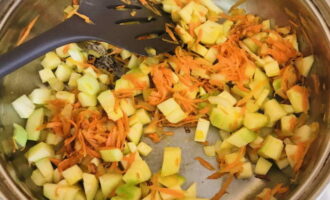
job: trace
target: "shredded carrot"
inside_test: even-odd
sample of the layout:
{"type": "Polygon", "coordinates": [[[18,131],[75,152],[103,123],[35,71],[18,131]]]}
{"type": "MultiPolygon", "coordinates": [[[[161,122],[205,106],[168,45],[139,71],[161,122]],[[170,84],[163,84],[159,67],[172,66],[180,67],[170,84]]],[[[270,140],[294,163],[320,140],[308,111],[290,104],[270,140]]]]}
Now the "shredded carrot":
{"type": "Polygon", "coordinates": [[[72,4],[75,5],[79,5],[79,0],[72,0],[72,4]]]}
{"type": "Polygon", "coordinates": [[[170,25],[166,23],[165,26],[165,30],[173,41],[177,42],[178,41],[170,27],[170,25]]]}
{"type": "Polygon", "coordinates": [[[227,190],[229,186],[234,179],[234,176],[231,174],[229,174],[227,178],[224,181],[221,188],[220,188],[219,192],[214,195],[211,199],[212,200],[220,200],[224,194],[225,195],[227,192],[227,190]]]}
{"type": "Polygon", "coordinates": [[[143,5],[147,5],[148,4],[147,0],[139,0],[139,2],[143,5]]]}
{"type": "Polygon", "coordinates": [[[40,17],[39,15],[37,16],[25,27],[21,33],[19,38],[16,44],[16,46],[19,46],[20,45],[26,40],[35,24],[39,18],[40,17]]]}
{"type": "Polygon", "coordinates": [[[174,134],[174,132],[170,131],[166,131],[161,134],[168,136],[173,136],[174,134]]]}
{"type": "Polygon", "coordinates": [[[78,65],[85,68],[91,67],[96,73],[100,73],[101,72],[100,69],[99,69],[93,65],[91,64],[85,63],[78,61],[75,60],[70,57],[69,56],[68,61],[69,61],[74,64],[77,65],[78,65]]]}
{"type": "Polygon", "coordinates": [[[288,187],[282,187],[282,184],[277,184],[272,190],[271,192],[273,196],[276,194],[280,194],[284,193],[288,191],[288,187]]]}
{"type": "Polygon", "coordinates": [[[159,143],[161,140],[158,134],[156,133],[150,133],[152,134],[148,134],[145,136],[149,138],[155,143],[159,143]]]}
{"type": "Polygon", "coordinates": [[[207,161],[200,157],[196,157],[195,160],[199,161],[200,164],[207,169],[211,170],[215,170],[215,168],[208,162],[207,161]]]}
{"type": "Polygon", "coordinates": [[[170,195],[176,198],[181,198],[185,197],[184,192],[182,191],[176,190],[174,189],[164,188],[153,186],[148,187],[152,190],[154,190],[170,195]]]}
{"type": "Polygon", "coordinates": [[[78,12],[79,6],[78,6],[75,8],[67,14],[66,19],[70,18],[75,15],[76,15],[81,18],[87,23],[90,24],[94,24],[94,22],[87,16],[78,12]]]}
{"type": "Polygon", "coordinates": [[[289,60],[299,55],[298,54],[298,53],[294,48],[290,42],[286,40],[281,37],[277,37],[277,39],[275,39],[268,37],[266,41],[271,47],[268,48],[267,54],[269,54],[275,58],[279,63],[279,64],[283,64],[287,62],[289,60]]]}

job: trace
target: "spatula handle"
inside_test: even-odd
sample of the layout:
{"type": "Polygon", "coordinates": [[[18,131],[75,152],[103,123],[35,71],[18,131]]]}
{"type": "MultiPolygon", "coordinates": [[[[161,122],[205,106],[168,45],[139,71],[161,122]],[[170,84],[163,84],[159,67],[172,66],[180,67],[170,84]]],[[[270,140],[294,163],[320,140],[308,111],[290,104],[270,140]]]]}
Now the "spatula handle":
{"type": "Polygon", "coordinates": [[[73,20],[70,19],[60,24],[48,31],[32,39],[13,49],[7,53],[0,55],[0,78],[19,68],[49,51],[50,51],[60,46],[68,43],[91,39],[93,38],[78,33],[80,27],[75,27],[75,25],[79,26],[80,24],[76,24],[74,17],[73,20]]]}

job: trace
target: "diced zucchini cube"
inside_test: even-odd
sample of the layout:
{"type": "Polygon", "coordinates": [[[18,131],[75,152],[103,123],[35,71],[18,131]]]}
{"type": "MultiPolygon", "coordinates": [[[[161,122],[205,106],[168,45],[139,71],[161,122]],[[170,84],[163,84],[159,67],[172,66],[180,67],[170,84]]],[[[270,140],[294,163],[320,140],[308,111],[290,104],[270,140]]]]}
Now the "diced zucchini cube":
{"type": "Polygon", "coordinates": [[[27,158],[29,162],[29,163],[36,162],[36,161],[41,159],[50,157],[54,156],[54,151],[53,147],[43,142],[41,142],[35,145],[36,146],[31,147],[27,153],[27,158]]]}
{"type": "Polygon", "coordinates": [[[281,118],[281,128],[282,134],[285,134],[283,135],[288,136],[292,135],[297,123],[297,117],[296,119],[295,115],[291,114],[286,116],[285,116],[281,118]]]}
{"type": "Polygon", "coordinates": [[[38,128],[43,124],[44,120],[44,109],[42,108],[38,108],[40,109],[35,110],[29,117],[26,124],[26,130],[28,134],[28,139],[31,140],[35,141],[39,140],[40,132],[40,131],[38,128]]]}
{"type": "Polygon", "coordinates": [[[205,155],[209,156],[210,157],[214,157],[216,152],[215,150],[215,146],[214,145],[210,145],[208,146],[204,146],[203,148],[205,155]]]}
{"type": "Polygon", "coordinates": [[[308,125],[304,125],[295,130],[293,137],[293,140],[296,144],[301,143],[307,142],[311,140],[313,136],[311,127],[308,125]]]}
{"type": "Polygon", "coordinates": [[[115,100],[114,94],[109,90],[106,90],[99,94],[97,98],[102,107],[105,111],[110,119],[114,121],[116,121],[122,117],[123,115],[121,109],[114,110],[115,100]]]}
{"type": "Polygon", "coordinates": [[[60,182],[63,178],[62,174],[63,173],[59,172],[58,168],[54,170],[53,178],[53,182],[56,183],[60,182]]]}
{"type": "Polygon", "coordinates": [[[289,162],[287,158],[283,158],[285,159],[282,159],[275,161],[277,166],[278,166],[279,169],[283,169],[287,167],[289,164],[289,162]]]}
{"type": "Polygon", "coordinates": [[[282,108],[284,109],[287,114],[291,114],[294,113],[294,110],[292,105],[285,104],[281,104],[282,108]]]}
{"type": "Polygon", "coordinates": [[[130,117],[129,120],[129,125],[131,126],[137,123],[140,123],[144,125],[150,123],[151,121],[151,119],[149,115],[145,109],[138,109],[135,114],[130,117]]]}
{"type": "Polygon", "coordinates": [[[111,173],[106,173],[99,177],[99,180],[102,192],[104,197],[106,197],[114,191],[122,181],[122,176],[121,174],[111,173]]]}
{"type": "Polygon", "coordinates": [[[257,137],[254,141],[249,144],[250,147],[254,149],[257,149],[261,147],[264,140],[262,137],[258,136],[257,137]]]}
{"type": "Polygon", "coordinates": [[[90,95],[83,92],[80,92],[78,95],[78,99],[82,106],[83,107],[92,107],[97,105],[97,100],[95,95],[90,95]]]}
{"type": "Polygon", "coordinates": [[[48,80],[48,82],[51,88],[52,89],[56,91],[62,91],[64,89],[64,85],[63,82],[56,78],[52,78],[48,80]]]}
{"type": "Polygon", "coordinates": [[[14,101],[12,103],[13,108],[14,108],[18,115],[22,118],[28,118],[33,112],[35,108],[35,106],[31,100],[25,95],[22,95],[14,101]]]}
{"type": "Polygon", "coordinates": [[[252,166],[250,162],[246,162],[243,164],[243,168],[242,171],[238,174],[237,178],[239,179],[243,179],[250,178],[253,174],[252,166]]]}
{"type": "Polygon", "coordinates": [[[251,100],[248,100],[246,104],[246,110],[249,112],[253,113],[259,110],[260,106],[259,108],[259,104],[258,106],[255,101],[251,100]]]}
{"type": "Polygon", "coordinates": [[[277,101],[278,100],[272,99],[268,101],[267,101],[264,106],[264,110],[265,114],[269,117],[270,121],[271,122],[275,122],[280,119],[284,116],[286,115],[286,113],[285,111],[277,101]]]}
{"type": "Polygon", "coordinates": [[[269,56],[264,58],[266,64],[263,66],[267,76],[269,77],[273,77],[279,75],[280,70],[278,62],[271,57],[269,56]]]}
{"type": "Polygon", "coordinates": [[[110,83],[110,78],[108,74],[100,74],[98,77],[99,81],[104,84],[107,85],[110,83]]]}
{"type": "Polygon", "coordinates": [[[212,125],[225,131],[231,132],[241,127],[243,120],[243,116],[242,111],[240,107],[220,107],[218,106],[217,108],[213,108],[211,112],[210,119],[212,125]]]}
{"type": "Polygon", "coordinates": [[[49,89],[45,88],[36,88],[38,89],[34,89],[29,96],[32,102],[36,104],[44,104],[49,100],[51,95],[51,91],[49,89]]]}
{"type": "Polygon", "coordinates": [[[180,186],[185,182],[185,178],[183,176],[176,174],[167,176],[164,177],[160,176],[159,179],[159,183],[163,185],[168,188],[173,187],[180,186]]]}
{"type": "Polygon", "coordinates": [[[56,98],[67,102],[67,103],[74,104],[75,102],[75,94],[67,91],[58,91],[55,95],[56,98]]]}
{"type": "Polygon", "coordinates": [[[13,138],[16,144],[20,146],[18,147],[23,147],[23,149],[26,145],[27,140],[28,138],[28,134],[26,130],[21,126],[15,123],[13,125],[14,130],[13,137],[13,138]]]}
{"type": "Polygon", "coordinates": [[[55,134],[51,132],[49,132],[46,139],[46,143],[52,145],[56,145],[60,143],[63,139],[63,137],[55,134]]]}
{"type": "Polygon", "coordinates": [[[115,101],[115,97],[111,90],[107,90],[99,94],[97,98],[99,102],[105,111],[108,112],[114,109],[115,101]]]}
{"type": "Polygon", "coordinates": [[[194,40],[194,39],[184,28],[179,25],[176,25],[175,30],[175,31],[179,36],[183,43],[187,44],[193,42],[194,40]]]}
{"type": "Polygon", "coordinates": [[[121,99],[120,102],[120,106],[122,110],[125,114],[126,116],[130,116],[134,114],[136,112],[136,108],[135,110],[133,99],[127,98],[125,99],[121,99]]]}
{"type": "Polygon", "coordinates": [[[99,82],[98,82],[96,78],[91,76],[87,74],[86,74],[77,80],[78,90],[87,94],[91,95],[95,95],[99,92],[100,88],[99,82]]]}
{"type": "Polygon", "coordinates": [[[202,34],[201,35],[200,41],[205,44],[214,44],[218,38],[220,34],[223,30],[223,26],[220,24],[216,22],[208,20],[204,23],[196,28],[195,29],[194,31],[196,35],[202,34]]]}
{"type": "Polygon", "coordinates": [[[137,149],[140,154],[144,156],[145,156],[149,155],[152,150],[152,147],[151,147],[147,144],[143,142],[141,142],[137,145],[137,149]]]}
{"type": "Polygon", "coordinates": [[[38,186],[43,186],[46,182],[47,184],[47,179],[42,175],[39,169],[37,169],[33,171],[31,175],[31,180],[38,186]]]}
{"type": "Polygon", "coordinates": [[[77,81],[82,75],[78,73],[74,72],[72,72],[69,79],[68,86],[71,88],[76,88],[77,86],[77,81]]]}
{"type": "Polygon", "coordinates": [[[213,47],[209,48],[209,49],[204,57],[205,59],[211,63],[214,63],[215,62],[217,58],[218,50],[216,48],[212,48],[213,47]]]}
{"type": "Polygon", "coordinates": [[[141,187],[138,187],[131,184],[123,184],[125,185],[120,185],[115,191],[118,196],[113,197],[112,200],[140,200],[142,195],[142,192],[141,187]]]}
{"type": "Polygon", "coordinates": [[[177,123],[183,120],[187,117],[186,113],[181,109],[179,110],[178,110],[175,112],[173,112],[166,116],[166,119],[171,123],[177,123]]]}
{"type": "Polygon", "coordinates": [[[309,107],[308,92],[307,88],[297,85],[296,85],[292,87],[287,91],[287,95],[296,113],[305,112],[309,111],[309,107]]]}
{"type": "Polygon", "coordinates": [[[43,195],[47,198],[51,200],[55,200],[57,199],[57,195],[56,193],[58,186],[57,184],[47,183],[46,184],[42,184],[43,186],[43,195]]]}
{"type": "Polygon", "coordinates": [[[65,58],[69,56],[68,49],[69,51],[70,45],[71,44],[68,44],[64,45],[60,47],[56,48],[56,50],[55,50],[57,55],[62,58],[65,58]]]}
{"type": "Polygon", "coordinates": [[[200,0],[199,2],[206,7],[207,7],[208,10],[214,12],[216,14],[218,14],[223,12],[221,8],[220,8],[211,0],[200,0]]]}
{"type": "Polygon", "coordinates": [[[123,180],[127,183],[138,184],[146,181],[150,179],[151,177],[151,172],[149,167],[147,163],[141,159],[135,159],[131,166],[127,171],[123,177],[123,180]]]}
{"type": "Polygon", "coordinates": [[[201,118],[199,118],[197,125],[195,134],[195,138],[194,141],[199,142],[205,142],[207,138],[208,130],[209,130],[210,122],[208,120],[201,118]]]}
{"type": "Polygon", "coordinates": [[[130,152],[132,152],[132,153],[137,151],[137,147],[135,143],[133,142],[128,142],[127,145],[130,152]]]}
{"type": "Polygon", "coordinates": [[[56,78],[63,82],[65,82],[69,80],[72,72],[72,69],[65,64],[60,64],[57,68],[55,72],[56,78]]]}
{"type": "Polygon", "coordinates": [[[56,192],[58,197],[57,198],[57,199],[74,200],[78,200],[78,198],[76,197],[79,192],[80,188],[76,186],[71,186],[67,185],[65,186],[61,186],[57,188],[56,192]]]}
{"type": "Polygon", "coordinates": [[[179,172],[181,161],[181,149],[178,147],[165,147],[164,150],[163,158],[163,162],[161,170],[161,176],[167,176],[171,175],[176,174],[179,172]]]}
{"type": "Polygon", "coordinates": [[[120,54],[122,59],[124,60],[128,58],[132,55],[132,53],[125,49],[123,49],[120,54]]]}
{"type": "Polygon", "coordinates": [[[262,27],[263,25],[262,29],[265,30],[269,30],[271,26],[270,25],[270,20],[266,20],[262,21],[262,27]]]}
{"type": "Polygon", "coordinates": [[[296,164],[296,162],[297,162],[295,158],[297,157],[295,156],[297,153],[298,149],[299,149],[297,145],[289,144],[288,143],[285,147],[285,151],[287,156],[287,158],[291,167],[294,168],[296,164]]]}
{"type": "Polygon", "coordinates": [[[40,78],[42,82],[43,83],[44,83],[48,82],[51,78],[55,78],[55,75],[52,70],[48,68],[45,68],[41,70],[40,69],[39,74],[40,78]]]}
{"type": "Polygon", "coordinates": [[[238,147],[242,147],[255,140],[257,137],[256,133],[255,133],[244,127],[239,130],[233,133],[230,137],[226,139],[226,141],[233,145],[237,146],[238,147]]]}
{"type": "Polygon", "coordinates": [[[260,94],[256,101],[256,104],[261,107],[262,107],[265,102],[267,98],[270,93],[270,90],[266,88],[260,93],[260,94]]]}
{"type": "Polygon", "coordinates": [[[86,59],[82,52],[81,53],[80,49],[76,48],[70,48],[68,52],[71,58],[76,61],[81,62],[85,62],[86,59]]]}
{"type": "Polygon", "coordinates": [[[199,44],[193,44],[190,48],[192,51],[198,54],[203,57],[207,54],[208,50],[206,47],[198,43],[199,44]]]}
{"type": "Polygon", "coordinates": [[[138,67],[140,63],[138,58],[133,54],[131,55],[133,56],[131,56],[129,61],[127,65],[127,68],[132,69],[138,67]]]}
{"type": "Polygon", "coordinates": [[[94,174],[84,173],[83,174],[83,183],[84,191],[86,196],[86,200],[93,200],[95,196],[99,186],[98,187],[99,182],[95,175],[94,174]]]}
{"type": "Polygon", "coordinates": [[[196,6],[196,3],[195,2],[191,2],[189,3],[179,11],[179,14],[182,19],[185,23],[189,24],[192,18],[192,15],[194,10],[196,6]]]}
{"type": "Polygon", "coordinates": [[[78,165],[74,165],[70,167],[63,171],[62,174],[65,179],[68,183],[68,184],[73,185],[82,179],[83,172],[79,166],[78,165]]]}
{"type": "Polygon", "coordinates": [[[61,60],[57,55],[55,52],[47,52],[43,60],[42,59],[41,64],[44,68],[55,69],[60,63],[61,65],[61,60]]]}
{"type": "MultiPolygon", "coordinates": [[[[236,161],[238,157],[239,156],[241,155],[237,152],[233,152],[235,153],[230,153],[225,155],[224,158],[226,164],[228,165],[236,161]]],[[[245,162],[246,161],[245,157],[243,157],[239,160],[242,162],[245,162]]]]}
{"type": "Polygon", "coordinates": [[[180,105],[173,99],[175,98],[170,98],[157,105],[157,108],[166,116],[175,111],[178,109],[181,109],[180,105]]]}
{"type": "Polygon", "coordinates": [[[267,125],[268,121],[268,117],[265,115],[258,113],[252,113],[246,112],[244,116],[243,125],[249,129],[253,130],[257,130],[267,125]]]}
{"type": "Polygon", "coordinates": [[[311,69],[314,62],[314,56],[312,55],[302,58],[300,58],[296,60],[295,64],[300,74],[304,76],[305,77],[307,77],[309,73],[309,72],[311,69]]]}
{"type": "Polygon", "coordinates": [[[255,173],[259,175],[266,175],[267,173],[270,169],[272,165],[272,163],[261,157],[260,157],[257,162],[255,169],[255,173]]]}
{"type": "Polygon", "coordinates": [[[106,162],[118,162],[122,160],[123,156],[123,154],[120,149],[116,148],[112,148],[114,149],[108,149],[100,150],[100,152],[102,159],[106,162]]]}
{"type": "Polygon", "coordinates": [[[40,172],[47,181],[48,182],[52,182],[54,173],[54,170],[52,165],[49,159],[50,158],[45,158],[41,159],[35,162],[37,169],[39,169],[40,172]]]}
{"type": "Polygon", "coordinates": [[[270,158],[274,160],[278,160],[280,158],[284,145],[283,146],[283,141],[270,135],[268,135],[265,140],[261,148],[259,149],[258,154],[265,158],[270,158]]]}
{"type": "Polygon", "coordinates": [[[87,74],[95,78],[98,78],[98,75],[92,67],[89,67],[85,69],[83,73],[86,74],[87,74]]]}
{"type": "Polygon", "coordinates": [[[136,144],[138,144],[142,135],[143,128],[143,124],[141,123],[136,123],[130,127],[127,135],[128,139],[132,142],[136,144]]]}
{"type": "Polygon", "coordinates": [[[254,53],[256,53],[258,49],[258,45],[250,38],[247,38],[243,40],[243,43],[254,53]]]}

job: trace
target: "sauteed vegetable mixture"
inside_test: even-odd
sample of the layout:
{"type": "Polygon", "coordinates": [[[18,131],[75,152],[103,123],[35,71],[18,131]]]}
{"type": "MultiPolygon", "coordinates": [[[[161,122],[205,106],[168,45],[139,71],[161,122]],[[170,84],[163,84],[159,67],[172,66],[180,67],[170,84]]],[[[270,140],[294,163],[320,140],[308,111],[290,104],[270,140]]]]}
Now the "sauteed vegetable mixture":
{"type": "MultiPolygon", "coordinates": [[[[214,188],[214,196],[209,199],[217,200],[225,195],[230,183],[238,179],[247,179],[253,176],[261,177],[266,176],[271,167],[282,169],[289,167],[297,174],[302,165],[305,156],[318,131],[318,122],[307,122],[309,107],[309,90],[304,84],[313,64],[314,59],[313,55],[304,56],[300,51],[295,32],[289,27],[278,27],[266,20],[237,8],[225,13],[210,0],[161,0],[162,8],[171,15],[175,24],[167,24],[166,30],[173,42],[179,44],[173,53],[158,54],[153,49],[149,49],[150,57],[143,57],[102,42],[87,42],[80,44],[68,44],[46,54],[41,62],[42,68],[39,72],[40,79],[43,85],[35,89],[29,94],[23,95],[11,103],[20,117],[27,120],[25,124],[14,124],[13,140],[18,150],[25,150],[27,159],[33,169],[31,178],[36,185],[42,187],[44,196],[52,200],[108,199],[117,200],[202,200],[196,192],[197,185],[193,184],[188,188],[181,187],[186,178],[180,175],[181,148],[172,146],[164,148],[162,168],[153,174],[144,158],[152,151],[152,147],[140,140],[144,136],[156,143],[161,142],[162,138],[174,135],[166,127],[196,127],[194,140],[204,146],[205,154],[217,160],[218,164],[214,166],[200,157],[192,158],[210,171],[209,179],[225,178],[221,188],[214,188]],[[218,127],[220,139],[216,141],[207,141],[209,126],[218,127]]],[[[279,184],[272,188],[266,188],[255,198],[265,200],[275,199],[288,190],[287,186],[279,184]]],[[[67,7],[66,13],[79,14],[75,8],[67,7]]],[[[145,5],[152,7],[152,2],[140,1],[145,5]]]]}

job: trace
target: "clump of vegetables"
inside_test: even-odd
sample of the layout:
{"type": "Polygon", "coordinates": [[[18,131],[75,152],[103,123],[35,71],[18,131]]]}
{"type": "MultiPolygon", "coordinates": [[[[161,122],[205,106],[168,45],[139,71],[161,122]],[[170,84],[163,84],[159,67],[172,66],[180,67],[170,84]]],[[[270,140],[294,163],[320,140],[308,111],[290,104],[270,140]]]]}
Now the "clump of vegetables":
{"type": "MultiPolygon", "coordinates": [[[[309,97],[308,90],[301,80],[309,74],[314,60],[313,55],[305,57],[300,53],[295,33],[289,27],[273,28],[268,20],[262,20],[257,16],[248,14],[237,8],[226,14],[210,0],[193,1],[161,0],[164,11],[170,13],[176,25],[167,25],[166,30],[174,41],[183,43],[184,47],[177,47],[173,54],[167,54],[143,57],[105,43],[97,43],[105,50],[101,53],[93,48],[85,49],[74,43],[65,45],[45,55],[41,63],[43,67],[38,73],[44,86],[35,89],[28,95],[23,95],[15,100],[12,104],[20,117],[28,120],[25,125],[14,124],[14,139],[17,149],[25,148],[27,141],[38,141],[26,154],[26,158],[34,169],[31,178],[36,185],[43,187],[44,196],[50,199],[103,199],[110,198],[114,200],[197,199],[195,183],[185,190],[180,187],[186,179],[179,175],[182,156],[180,147],[165,147],[161,172],[153,174],[143,159],[152,151],[152,147],[141,141],[141,137],[148,137],[155,143],[160,142],[162,138],[174,134],[163,129],[165,127],[196,127],[194,140],[204,145],[204,153],[210,157],[216,157],[219,165],[213,166],[200,156],[195,158],[201,165],[213,172],[207,179],[217,179],[226,175],[222,188],[211,199],[216,200],[225,195],[230,184],[235,178],[244,179],[257,175],[266,175],[273,166],[283,169],[289,166],[297,173],[301,167],[307,151],[318,131],[318,123],[307,123],[303,120],[309,110],[309,97]],[[108,71],[94,66],[106,56],[106,60],[112,59],[123,64],[128,71],[117,79],[108,71]],[[221,139],[207,143],[208,130],[211,125],[218,128],[221,139]],[[264,128],[273,130],[266,134],[262,134],[264,128]]],[[[272,199],[277,194],[285,193],[288,189],[280,184],[271,189],[266,188],[256,197],[260,199],[272,199]]],[[[70,10],[71,15],[76,14],[74,10],[70,10]]]]}

